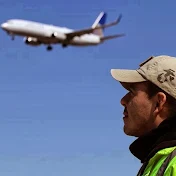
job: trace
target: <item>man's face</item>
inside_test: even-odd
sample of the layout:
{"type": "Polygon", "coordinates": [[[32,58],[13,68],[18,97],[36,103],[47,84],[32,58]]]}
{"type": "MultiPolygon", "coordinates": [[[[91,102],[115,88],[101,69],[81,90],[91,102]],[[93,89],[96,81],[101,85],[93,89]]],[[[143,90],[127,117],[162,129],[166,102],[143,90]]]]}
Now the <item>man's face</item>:
{"type": "Polygon", "coordinates": [[[123,116],[124,124],[124,130],[125,134],[132,136],[138,137],[150,131],[154,128],[156,128],[155,121],[154,112],[156,105],[156,101],[155,103],[154,98],[149,99],[147,93],[147,84],[146,82],[142,82],[140,83],[122,83],[122,84],[129,92],[121,99],[121,103],[124,107],[124,118],[123,116]]]}

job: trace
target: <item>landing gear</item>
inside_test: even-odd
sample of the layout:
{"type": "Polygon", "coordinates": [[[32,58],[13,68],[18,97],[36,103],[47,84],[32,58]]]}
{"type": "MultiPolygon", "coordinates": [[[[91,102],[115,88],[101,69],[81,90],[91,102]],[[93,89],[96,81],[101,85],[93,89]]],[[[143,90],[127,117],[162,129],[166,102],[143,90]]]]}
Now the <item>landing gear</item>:
{"type": "Polygon", "coordinates": [[[16,37],[12,34],[14,33],[11,33],[7,32],[7,33],[11,38],[11,40],[14,40],[15,38],[16,37]]]}
{"type": "Polygon", "coordinates": [[[15,36],[13,35],[11,35],[11,40],[14,40],[15,38],[15,36]]]}
{"type": "Polygon", "coordinates": [[[47,46],[47,50],[50,51],[53,49],[52,46],[48,45],[50,46],[47,46]]]}
{"type": "Polygon", "coordinates": [[[62,44],[62,47],[65,48],[67,47],[67,44],[62,44]]]}

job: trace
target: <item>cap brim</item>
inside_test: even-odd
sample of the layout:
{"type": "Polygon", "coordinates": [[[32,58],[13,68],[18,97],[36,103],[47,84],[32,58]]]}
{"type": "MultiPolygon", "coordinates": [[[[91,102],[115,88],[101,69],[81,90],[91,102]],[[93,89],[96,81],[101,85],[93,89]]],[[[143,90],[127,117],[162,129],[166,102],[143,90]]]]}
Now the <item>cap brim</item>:
{"type": "Polygon", "coordinates": [[[139,74],[136,70],[132,70],[118,69],[111,69],[111,74],[114,79],[120,82],[132,83],[135,82],[133,83],[138,82],[142,82],[147,80],[143,78],[145,77],[141,77],[143,76],[139,74]]]}

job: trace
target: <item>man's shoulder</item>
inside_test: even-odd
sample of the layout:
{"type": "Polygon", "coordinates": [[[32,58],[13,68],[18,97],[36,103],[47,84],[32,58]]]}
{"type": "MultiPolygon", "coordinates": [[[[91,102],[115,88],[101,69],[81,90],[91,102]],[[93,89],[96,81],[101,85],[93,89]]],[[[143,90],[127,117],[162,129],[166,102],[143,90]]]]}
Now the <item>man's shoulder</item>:
{"type": "Polygon", "coordinates": [[[154,164],[155,163],[156,165],[156,161],[158,161],[162,162],[162,160],[163,160],[172,152],[176,149],[176,146],[172,147],[166,148],[160,150],[149,160],[149,164],[154,164]]]}
{"type": "Polygon", "coordinates": [[[175,148],[176,150],[176,146],[172,147],[170,147],[159,150],[155,155],[155,156],[160,155],[167,155],[171,153],[175,148]]]}
{"type": "MultiPolygon", "coordinates": [[[[157,152],[149,161],[144,173],[143,176],[152,175],[156,175],[158,171],[163,164],[165,160],[169,155],[170,154],[174,151],[175,148],[176,150],[176,145],[175,147],[171,147],[162,149],[157,152]]],[[[171,172],[175,172],[175,176],[176,174],[176,157],[174,157],[169,163],[167,167],[166,168],[164,176],[172,176],[167,174],[171,174],[171,172]]]]}
{"type": "Polygon", "coordinates": [[[170,161],[165,171],[164,176],[175,176],[176,174],[176,155],[174,155],[172,159],[170,161]]]}

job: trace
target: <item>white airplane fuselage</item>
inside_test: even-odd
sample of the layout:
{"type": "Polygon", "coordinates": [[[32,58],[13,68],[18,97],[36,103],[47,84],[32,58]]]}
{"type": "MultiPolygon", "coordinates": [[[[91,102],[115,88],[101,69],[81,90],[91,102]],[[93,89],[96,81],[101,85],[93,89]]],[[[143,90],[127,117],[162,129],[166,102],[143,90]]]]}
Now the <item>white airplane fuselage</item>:
{"type": "MultiPolygon", "coordinates": [[[[66,42],[68,42],[65,34],[75,31],[73,30],[68,28],[55,26],[37,22],[25,20],[15,19],[11,19],[13,20],[9,20],[1,25],[2,28],[9,34],[14,36],[16,35],[20,36],[24,36],[26,40],[28,39],[29,44],[33,42],[33,45],[48,44],[46,45],[62,43],[63,44],[66,42]],[[54,34],[58,34],[55,37],[54,34]]],[[[70,40],[69,41],[68,45],[83,46],[96,45],[101,43],[101,39],[98,35],[92,34],[86,34],[79,36],[75,36],[70,40]]]]}

